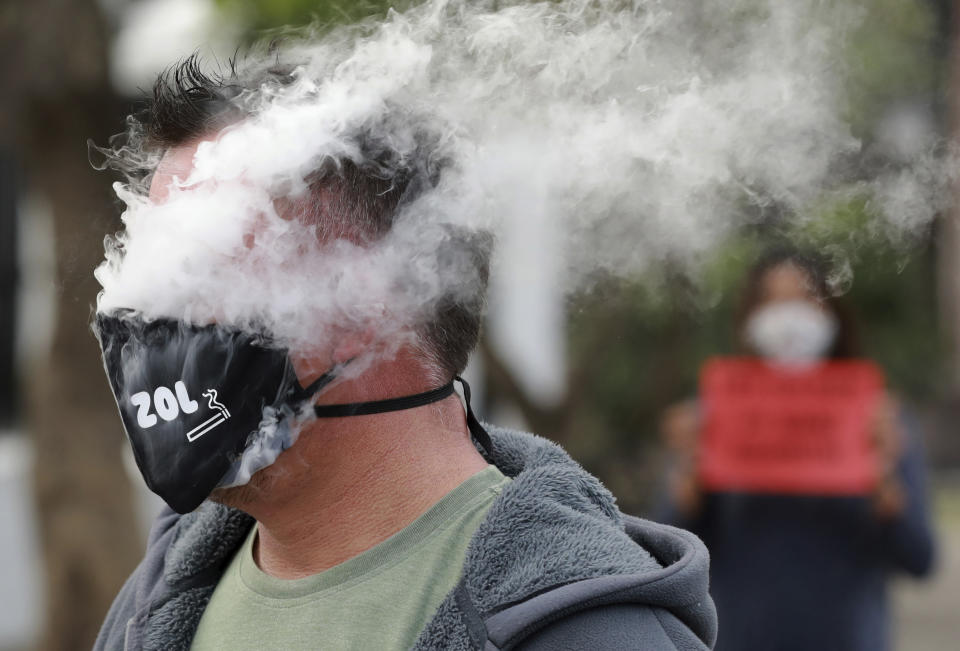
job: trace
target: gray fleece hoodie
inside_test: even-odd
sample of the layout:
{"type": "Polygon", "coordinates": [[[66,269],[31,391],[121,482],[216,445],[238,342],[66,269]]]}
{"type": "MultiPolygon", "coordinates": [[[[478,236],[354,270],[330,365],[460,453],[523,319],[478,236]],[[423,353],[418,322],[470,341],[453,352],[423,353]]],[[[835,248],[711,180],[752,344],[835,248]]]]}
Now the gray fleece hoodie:
{"type": "MultiPolygon", "coordinates": [[[[513,481],[506,485],[470,542],[460,583],[445,599],[414,645],[414,650],[508,650],[538,651],[568,649],[615,650],[701,650],[713,647],[717,627],[714,606],[708,594],[708,554],[699,539],[685,531],[620,514],[610,493],[554,443],[532,435],[488,426],[494,446],[492,462],[513,481]]],[[[95,645],[95,650],[187,651],[208,600],[224,570],[254,522],[244,513],[207,501],[195,511],[182,517],[166,509],[153,526],[144,560],[128,580],[112,606],[95,645]]]]}

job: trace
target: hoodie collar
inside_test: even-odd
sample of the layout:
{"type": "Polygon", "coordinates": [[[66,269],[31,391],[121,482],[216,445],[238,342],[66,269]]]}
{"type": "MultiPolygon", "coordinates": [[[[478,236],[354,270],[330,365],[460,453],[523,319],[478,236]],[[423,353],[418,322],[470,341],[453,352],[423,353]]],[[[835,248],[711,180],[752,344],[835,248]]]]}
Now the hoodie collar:
{"type": "Polygon", "coordinates": [[[488,513],[469,546],[464,567],[464,584],[472,601],[484,617],[502,608],[559,585],[612,574],[634,574],[661,569],[660,563],[627,534],[623,518],[611,493],[557,445],[541,437],[490,426],[495,451],[493,463],[512,479],[488,513]]]}

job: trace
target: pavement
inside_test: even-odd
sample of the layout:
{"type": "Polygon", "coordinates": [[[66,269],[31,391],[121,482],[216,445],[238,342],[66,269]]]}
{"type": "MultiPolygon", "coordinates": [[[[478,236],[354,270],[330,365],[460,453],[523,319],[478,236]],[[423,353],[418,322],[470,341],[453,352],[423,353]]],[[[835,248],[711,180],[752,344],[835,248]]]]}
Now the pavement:
{"type": "Polygon", "coordinates": [[[952,475],[939,477],[932,488],[934,515],[938,538],[938,559],[934,574],[925,580],[898,579],[893,586],[893,598],[895,605],[895,634],[897,651],[945,651],[960,648],[960,472],[952,475]]]}

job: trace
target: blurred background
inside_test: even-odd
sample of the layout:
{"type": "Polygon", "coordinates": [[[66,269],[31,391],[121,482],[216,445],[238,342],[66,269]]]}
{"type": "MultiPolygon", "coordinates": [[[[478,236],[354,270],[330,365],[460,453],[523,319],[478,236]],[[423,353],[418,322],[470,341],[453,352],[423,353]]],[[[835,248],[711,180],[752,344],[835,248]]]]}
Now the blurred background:
{"type": "MultiPolygon", "coordinates": [[[[91,273],[102,257],[103,236],[120,228],[110,175],[93,171],[87,157],[87,139],[104,144],[138,105],[157,72],[194,50],[211,60],[229,58],[238,46],[266,30],[291,24],[348,22],[385,12],[390,2],[302,0],[1,0],[0,5],[0,523],[0,651],[88,649],[115,593],[141,556],[146,528],[159,503],[145,492],[125,450],[122,431],[88,324],[98,287],[91,273]]],[[[561,253],[537,246],[537,232],[516,232],[501,243],[503,267],[494,284],[486,336],[468,372],[479,392],[478,409],[490,421],[524,427],[560,442],[614,491],[624,511],[650,515],[662,491],[664,457],[658,425],[665,406],[696,394],[698,369],[706,356],[736,351],[733,313],[743,276],[758,254],[783,235],[773,215],[718,243],[698,278],[667,266],[631,282],[598,278],[589,294],[569,297],[552,281],[561,253]]],[[[820,251],[831,262],[831,282],[859,318],[863,348],[887,373],[888,381],[919,421],[930,471],[932,506],[941,551],[937,571],[926,583],[898,582],[895,587],[897,648],[916,650],[955,648],[960,625],[953,611],[960,600],[960,438],[954,433],[960,414],[960,222],[954,210],[941,215],[933,227],[900,243],[874,237],[863,201],[828,205],[815,228],[790,233],[790,240],[820,251]]],[[[848,117],[863,142],[885,142],[884,152],[908,149],[931,131],[948,141],[960,133],[960,3],[952,0],[870,0],[862,25],[851,38],[848,117]]]]}

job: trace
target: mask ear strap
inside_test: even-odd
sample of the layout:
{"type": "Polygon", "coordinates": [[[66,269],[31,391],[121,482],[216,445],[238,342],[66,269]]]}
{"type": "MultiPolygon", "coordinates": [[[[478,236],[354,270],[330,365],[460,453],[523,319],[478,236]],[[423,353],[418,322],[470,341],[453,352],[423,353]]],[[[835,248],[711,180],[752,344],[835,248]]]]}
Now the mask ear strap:
{"type": "Polygon", "coordinates": [[[335,369],[328,371],[315,380],[309,385],[302,390],[301,395],[307,398],[311,397],[324,388],[336,377],[336,371],[339,367],[335,368],[335,369]]]}
{"type": "MultiPolygon", "coordinates": [[[[454,394],[454,384],[452,382],[436,389],[413,395],[375,401],[313,406],[317,418],[329,418],[368,415],[410,409],[433,403],[454,394]]],[[[462,385],[466,409],[466,417],[468,428],[473,438],[483,449],[488,458],[492,455],[493,449],[492,440],[472,411],[470,387],[466,381],[458,376],[454,379],[462,385]]],[[[303,391],[309,395],[323,387],[333,379],[335,370],[324,375],[303,391]]]]}
{"type": "Polygon", "coordinates": [[[312,398],[335,379],[341,370],[341,369],[353,361],[353,357],[344,362],[339,363],[316,379],[306,387],[300,387],[299,382],[296,378],[296,374],[293,368],[293,364],[288,355],[287,361],[288,369],[288,373],[292,374],[294,383],[297,388],[289,400],[292,402],[300,402],[308,400],[312,398]]]}
{"type": "Polygon", "coordinates": [[[476,442],[482,447],[488,459],[492,457],[494,447],[491,438],[488,433],[476,417],[472,409],[471,402],[471,394],[469,385],[461,376],[456,376],[454,380],[461,384],[466,405],[467,424],[471,434],[476,442]]]}
{"type": "Polygon", "coordinates": [[[410,409],[433,403],[446,398],[454,392],[453,384],[451,383],[438,388],[418,394],[382,400],[329,405],[318,405],[313,408],[318,418],[345,417],[375,414],[410,409]]]}

